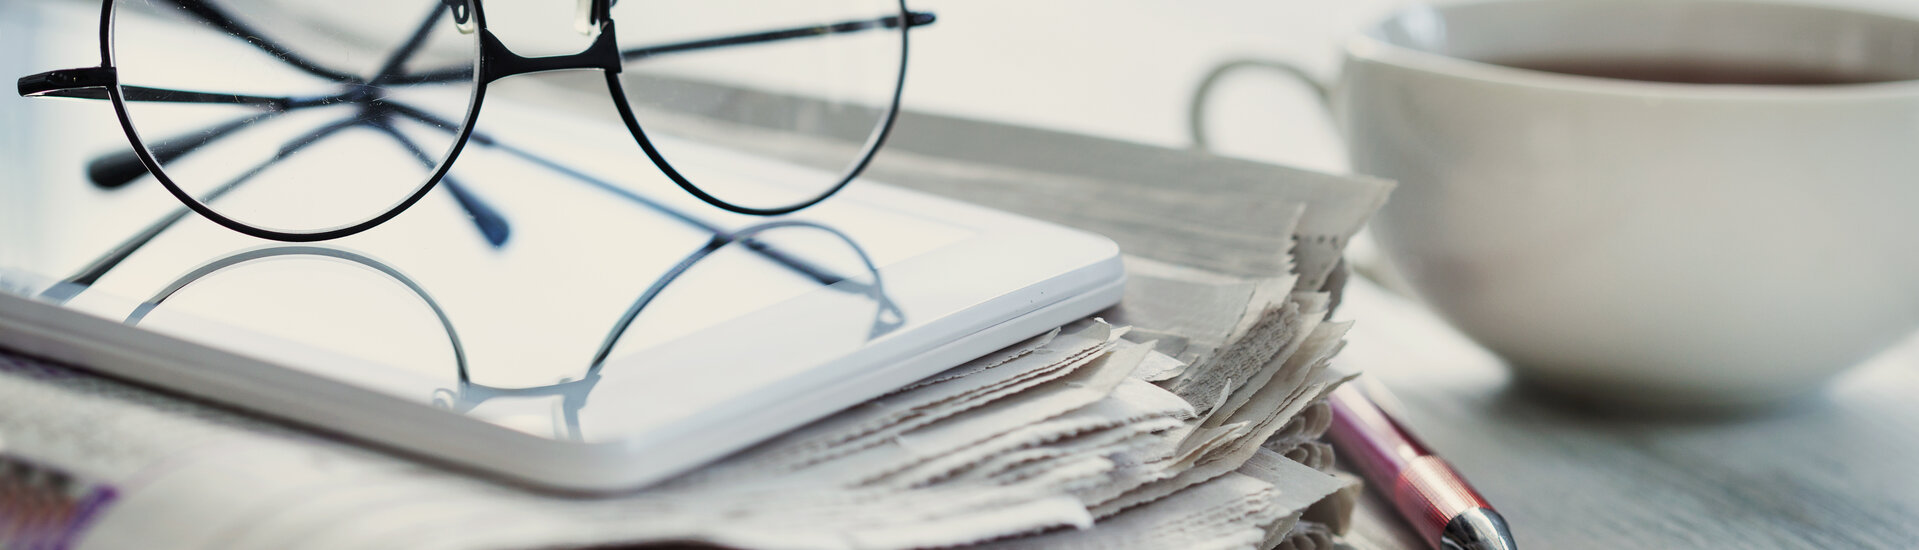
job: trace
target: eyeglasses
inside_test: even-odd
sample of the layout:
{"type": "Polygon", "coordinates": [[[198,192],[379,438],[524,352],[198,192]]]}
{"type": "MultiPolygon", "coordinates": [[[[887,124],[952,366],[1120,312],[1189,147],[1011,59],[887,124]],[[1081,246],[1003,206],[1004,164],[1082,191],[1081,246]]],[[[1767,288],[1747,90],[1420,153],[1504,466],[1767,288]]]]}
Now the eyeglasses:
{"type": "Polygon", "coordinates": [[[904,80],[908,28],[932,24],[933,14],[908,11],[903,0],[822,0],[661,2],[582,0],[576,18],[590,44],[573,54],[533,58],[513,53],[489,27],[481,0],[333,0],[328,2],[171,0],[106,0],[101,11],[101,66],[45,72],[19,79],[20,95],[111,100],[132,150],[91,162],[88,175],[101,187],[120,187],[149,173],[188,208],[221,225],[258,238],[296,242],[328,240],[363,232],[400,214],[443,181],[451,196],[495,246],[506,240],[504,219],[476,190],[448,176],[455,159],[469,141],[497,147],[497,139],[473,130],[489,84],[510,76],[571,69],[599,70],[619,116],[651,164],[687,193],[723,210],[750,215],[779,215],[806,208],[835,194],[863,170],[891,130],[904,80]],[[812,176],[771,180],[747,175],[714,148],[747,145],[778,158],[839,168],[812,176]],[[807,101],[748,101],[749,97],[796,97],[807,101]],[[632,27],[615,34],[615,19],[632,27]]]}

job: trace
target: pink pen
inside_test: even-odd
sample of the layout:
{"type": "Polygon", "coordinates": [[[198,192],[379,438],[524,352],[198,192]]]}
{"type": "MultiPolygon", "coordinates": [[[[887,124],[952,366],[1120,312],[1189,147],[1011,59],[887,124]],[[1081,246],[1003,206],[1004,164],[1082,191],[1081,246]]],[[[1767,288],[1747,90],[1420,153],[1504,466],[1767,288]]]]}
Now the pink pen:
{"type": "Polygon", "coordinates": [[[1441,550],[1516,550],[1516,544],[1503,518],[1453,469],[1410,433],[1405,426],[1376,405],[1350,382],[1336,390],[1329,399],[1334,419],[1328,433],[1342,457],[1359,470],[1359,474],[1391,501],[1397,510],[1434,549],[1441,550]]]}

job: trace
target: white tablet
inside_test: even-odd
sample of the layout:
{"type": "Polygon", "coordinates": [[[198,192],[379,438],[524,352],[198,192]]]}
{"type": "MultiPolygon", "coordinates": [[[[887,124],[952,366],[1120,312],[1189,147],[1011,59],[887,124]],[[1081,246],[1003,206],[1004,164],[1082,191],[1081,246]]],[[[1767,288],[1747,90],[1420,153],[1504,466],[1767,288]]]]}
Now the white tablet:
{"type": "MultiPolygon", "coordinates": [[[[133,237],[180,209],[156,184],[105,191],[87,185],[82,168],[91,157],[126,146],[93,106],[36,108],[27,121],[40,135],[33,147],[5,154],[15,176],[0,187],[0,346],[79,365],[97,372],[227,404],[482,473],[558,490],[605,493],[644,486],[1118,302],[1123,281],[1117,247],[1102,237],[862,180],[821,205],[778,219],[724,214],[680,193],[637,158],[617,125],[490,107],[481,127],[510,128],[526,142],[602,143],[555,152],[553,159],[581,171],[573,177],[515,156],[470,146],[452,174],[487,195],[513,223],[505,245],[490,246],[452,201],[430,198],[373,231],[329,242],[293,245],[252,239],[188,214],[143,242],[133,237]],[[676,216],[581,181],[591,178],[657,201],[676,216]]],[[[740,157],[741,174],[774,177],[800,168],[740,157]]]]}

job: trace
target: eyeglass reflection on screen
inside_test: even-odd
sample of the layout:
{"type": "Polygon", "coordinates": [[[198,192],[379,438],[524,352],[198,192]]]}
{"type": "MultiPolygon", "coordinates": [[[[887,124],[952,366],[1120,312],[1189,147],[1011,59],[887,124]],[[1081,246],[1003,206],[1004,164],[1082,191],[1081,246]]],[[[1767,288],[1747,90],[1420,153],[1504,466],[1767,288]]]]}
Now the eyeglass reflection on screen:
{"type": "MultiPolygon", "coordinates": [[[[904,314],[885,292],[878,270],[860,246],[847,235],[826,225],[780,219],[717,237],[693,251],[647,286],[608,329],[601,344],[575,373],[549,383],[526,386],[503,386],[479,381],[456,321],[426,287],[396,268],[364,254],[328,246],[286,245],[249,249],[206,262],[165,286],[127,315],[127,324],[168,323],[170,315],[203,318],[323,349],[348,350],[362,358],[429,376],[450,378],[448,385],[431,392],[432,405],[463,414],[490,407],[489,417],[542,419],[553,424],[553,436],[581,439],[580,414],[609,360],[625,348],[644,348],[709,326],[719,320],[661,319],[637,342],[625,342],[648,307],[674,299],[673,284],[705,277],[704,289],[738,287],[732,266],[701,271],[698,266],[730,251],[772,268],[766,272],[808,282],[848,298],[840,301],[849,314],[861,308],[870,311],[869,321],[848,326],[845,344],[856,347],[895,331],[906,323],[904,314]],[[657,327],[673,327],[677,332],[662,332],[657,327]]],[[[705,294],[677,297],[684,300],[708,300],[705,294]]]]}

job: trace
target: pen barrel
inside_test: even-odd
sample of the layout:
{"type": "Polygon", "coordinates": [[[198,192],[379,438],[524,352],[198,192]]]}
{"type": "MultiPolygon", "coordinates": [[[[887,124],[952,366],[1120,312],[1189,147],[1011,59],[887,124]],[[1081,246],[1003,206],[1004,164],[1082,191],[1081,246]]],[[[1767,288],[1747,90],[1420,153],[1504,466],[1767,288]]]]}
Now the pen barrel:
{"type": "Polygon", "coordinates": [[[1441,537],[1448,523],[1463,513],[1477,509],[1490,507],[1449,465],[1436,456],[1427,455],[1413,458],[1395,479],[1389,496],[1402,515],[1410,521],[1420,536],[1435,548],[1444,548],[1441,537]]]}
{"type": "Polygon", "coordinates": [[[1340,458],[1355,467],[1363,477],[1386,497],[1422,538],[1437,549],[1445,547],[1440,539],[1449,522],[1463,513],[1490,506],[1445,462],[1433,453],[1397,420],[1375,405],[1355,388],[1349,386],[1336,389],[1329,400],[1333,413],[1333,422],[1327,434],[1338,448],[1340,458]]]}

